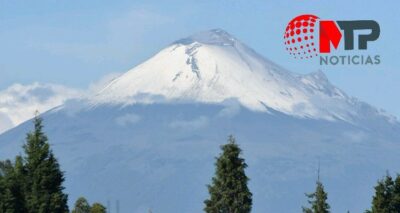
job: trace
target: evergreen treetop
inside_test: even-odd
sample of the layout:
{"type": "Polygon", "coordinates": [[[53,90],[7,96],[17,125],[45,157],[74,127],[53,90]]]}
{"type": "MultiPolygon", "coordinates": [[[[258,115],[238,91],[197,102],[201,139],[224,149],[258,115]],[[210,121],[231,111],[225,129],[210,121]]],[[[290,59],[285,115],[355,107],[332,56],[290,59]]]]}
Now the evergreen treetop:
{"type": "Polygon", "coordinates": [[[371,213],[395,213],[400,212],[400,178],[399,174],[395,180],[394,180],[388,173],[383,179],[378,181],[377,185],[375,187],[375,194],[373,197],[371,210],[367,210],[366,212],[371,213]]]}
{"type": "Polygon", "coordinates": [[[106,206],[105,208],[102,204],[98,203],[94,203],[91,208],[90,213],[106,213],[106,206]]]}
{"type": "Polygon", "coordinates": [[[26,204],[31,213],[45,213],[49,212],[56,213],[63,213],[68,212],[67,199],[67,195],[63,193],[64,187],[63,188],[64,175],[60,168],[59,164],[52,151],[48,142],[48,138],[43,131],[42,119],[37,116],[34,119],[34,129],[32,132],[28,133],[26,138],[27,142],[24,146],[25,156],[26,180],[26,204]]]}
{"type": "Polygon", "coordinates": [[[228,143],[221,146],[222,153],[220,155],[216,160],[215,166],[216,168],[215,175],[212,179],[212,184],[208,186],[210,198],[205,201],[205,211],[208,213],[250,213],[252,206],[252,194],[247,186],[249,179],[245,173],[245,169],[247,166],[244,159],[240,157],[242,151],[236,143],[233,136],[229,136],[228,143]]]}
{"type": "Polygon", "coordinates": [[[84,197],[80,197],[80,199],[79,197],[75,203],[74,210],[73,208],[72,213],[90,213],[91,207],[89,203],[84,197]]]}
{"type": "Polygon", "coordinates": [[[324,189],[324,187],[320,180],[319,179],[316,183],[316,188],[315,192],[310,194],[306,194],[309,200],[308,201],[311,207],[310,208],[304,207],[303,208],[303,212],[306,213],[329,213],[330,206],[329,205],[327,202],[328,196],[324,189]]]}

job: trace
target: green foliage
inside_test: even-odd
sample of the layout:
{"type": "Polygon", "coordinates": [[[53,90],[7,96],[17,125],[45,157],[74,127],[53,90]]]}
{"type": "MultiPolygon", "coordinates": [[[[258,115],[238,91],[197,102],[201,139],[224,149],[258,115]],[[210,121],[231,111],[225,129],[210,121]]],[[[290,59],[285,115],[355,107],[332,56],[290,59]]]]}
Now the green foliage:
{"type": "Polygon", "coordinates": [[[42,119],[38,117],[35,117],[34,122],[34,131],[27,134],[26,138],[27,142],[24,146],[25,155],[26,179],[27,188],[26,195],[26,200],[27,206],[31,213],[45,213],[49,212],[56,213],[63,213],[68,212],[67,199],[67,195],[62,192],[64,188],[62,185],[64,178],[63,172],[60,171],[60,167],[57,160],[50,149],[47,137],[43,132],[42,119]]]}
{"type": "Polygon", "coordinates": [[[73,208],[72,213],[90,213],[91,208],[89,203],[88,202],[84,197],[80,197],[75,203],[74,210],[73,208]]]}
{"type": "Polygon", "coordinates": [[[6,212],[4,211],[5,207],[5,204],[4,204],[6,187],[5,180],[4,162],[0,161],[0,212],[6,212]]]}
{"type": "Polygon", "coordinates": [[[2,211],[3,207],[3,200],[4,200],[3,196],[5,192],[4,179],[1,173],[1,170],[0,173],[0,212],[2,211]]]}
{"type": "Polygon", "coordinates": [[[247,213],[251,212],[252,204],[252,195],[247,186],[249,179],[245,173],[245,169],[247,166],[244,159],[240,157],[241,153],[241,150],[235,142],[234,138],[230,136],[227,144],[221,146],[222,151],[215,164],[216,168],[215,175],[212,180],[212,184],[207,186],[210,195],[209,199],[205,200],[205,206],[204,210],[208,213],[247,213]]]}
{"type": "Polygon", "coordinates": [[[103,205],[99,203],[94,203],[91,207],[88,201],[83,197],[79,197],[75,203],[74,210],[73,208],[72,213],[106,213],[106,209],[103,205]]]}
{"type": "Polygon", "coordinates": [[[9,160],[0,163],[0,213],[22,213],[26,212],[33,213],[45,213],[49,212],[56,213],[63,213],[68,212],[67,201],[67,197],[63,192],[62,182],[64,181],[63,174],[59,169],[59,165],[57,161],[49,148],[47,138],[42,131],[41,119],[37,117],[34,120],[35,128],[33,132],[27,135],[27,143],[24,145],[25,157],[17,156],[14,164],[9,160]]]}
{"type": "Polygon", "coordinates": [[[385,178],[381,180],[380,179],[375,187],[375,194],[373,197],[372,204],[372,208],[371,210],[367,210],[366,212],[373,213],[396,213],[400,212],[400,176],[398,175],[395,181],[388,173],[385,178]]]}
{"type": "MultiPolygon", "coordinates": [[[[47,137],[43,132],[42,120],[38,117],[34,118],[34,131],[27,134],[26,143],[23,147],[25,152],[25,157],[17,156],[14,165],[10,160],[0,161],[0,213],[69,213],[67,203],[67,195],[63,193],[64,174],[60,171],[60,167],[58,162],[50,148],[47,137]]],[[[76,201],[73,213],[106,213],[106,208],[97,202],[91,207],[85,198],[80,198],[76,201]]]]}
{"type": "Polygon", "coordinates": [[[306,194],[306,196],[309,198],[308,203],[312,206],[309,208],[303,207],[303,213],[329,213],[330,206],[329,205],[327,202],[328,195],[327,194],[324,190],[323,184],[318,180],[316,183],[317,187],[315,192],[310,194],[306,194]]]}
{"type": "Polygon", "coordinates": [[[400,175],[397,175],[396,179],[394,183],[393,192],[391,203],[392,208],[396,211],[399,212],[400,212],[400,175]]]}
{"type": "Polygon", "coordinates": [[[26,212],[26,209],[24,195],[24,182],[22,162],[22,158],[18,156],[15,161],[15,165],[9,160],[1,163],[0,174],[2,177],[0,181],[0,190],[2,191],[0,197],[0,212],[10,213],[17,212],[26,212]]]}
{"type": "Polygon", "coordinates": [[[106,213],[106,209],[102,204],[98,203],[94,203],[91,208],[90,213],[106,213]]]}

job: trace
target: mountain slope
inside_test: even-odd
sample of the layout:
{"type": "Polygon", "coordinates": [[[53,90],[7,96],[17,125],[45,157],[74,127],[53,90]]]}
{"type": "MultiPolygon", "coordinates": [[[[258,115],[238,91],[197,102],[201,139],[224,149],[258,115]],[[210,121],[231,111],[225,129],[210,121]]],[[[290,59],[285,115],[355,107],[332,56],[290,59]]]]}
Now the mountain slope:
{"type": "MultiPolygon", "coordinates": [[[[196,34],[188,38],[179,40],[161,51],[153,57],[113,81],[98,94],[93,100],[95,104],[112,102],[116,103],[157,102],[163,100],[197,101],[204,103],[219,103],[229,99],[237,99],[241,104],[250,109],[260,111],[266,111],[270,108],[290,115],[320,119],[335,120],[341,119],[352,122],[356,118],[360,117],[363,112],[359,112],[359,102],[349,97],[337,88],[332,86],[321,71],[303,76],[289,72],[259,55],[223,30],[218,29],[196,34]]],[[[377,112],[377,116],[384,116],[377,112]]]]}
{"type": "MultiPolygon", "coordinates": [[[[219,146],[225,142],[229,134],[235,134],[249,166],[250,188],[254,195],[254,213],[272,212],[289,213],[301,211],[301,206],[306,204],[304,193],[313,190],[316,177],[316,165],[321,161],[321,177],[326,186],[333,212],[363,212],[370,204],[374,183],[388,170],[399,171],[400,127],[397,121],[366,104],[348,96],[330,83],[322,72],[300,75],[285,70],[259,55],[223,30],[211,30],[177,41],[148,60],[112,81],[96,95],[87,99],[72,100],[43,114],[45,130],[67,176],[66,189],[72,201],[80,196],[103,202],[119,200],[121,212],[137,213],[149,211],[168,213],[193,213],[202,212],[203,202],[207,197],[207,186],[213,174],[213,163],[219,152],[219,146]]],[[[25,135],[32,127],[31,122],[26,122],[0,136],[0,159],[10,158],[21,152],[21,148],[25,135]]]]}

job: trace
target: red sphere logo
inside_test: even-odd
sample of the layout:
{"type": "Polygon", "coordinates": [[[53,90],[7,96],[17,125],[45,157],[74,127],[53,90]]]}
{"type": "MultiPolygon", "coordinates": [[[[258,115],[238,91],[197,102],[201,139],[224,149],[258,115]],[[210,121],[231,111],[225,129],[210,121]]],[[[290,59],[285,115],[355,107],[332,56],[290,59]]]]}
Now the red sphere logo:
{"type": "Polygon", "coordinates": [[[320,18],[314,15],[306,14],[308,15],[302,15],[298,16],[290,21],[286,28],[284,35],[284,42],[286,49],[294,58],[299,59],[307,59],[312,58],[318,55],[317,45],[315,41],[315,31],[316,21],[320,18]]]}

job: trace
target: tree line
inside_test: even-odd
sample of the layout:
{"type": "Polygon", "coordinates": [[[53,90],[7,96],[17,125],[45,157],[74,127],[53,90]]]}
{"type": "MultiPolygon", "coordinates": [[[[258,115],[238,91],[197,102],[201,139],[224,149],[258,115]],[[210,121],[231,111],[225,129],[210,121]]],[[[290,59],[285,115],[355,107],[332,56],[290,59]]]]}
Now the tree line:
{"type": "MultiPolygon", "coordinates": [[[[69,213],[68,196],[64,191],[63,183],[65,178],[59,164],[50,147],[47,137],[43,131],[42,119],[37,116],[33,119],[34,130],[28,133],[23,147],[24,155],[17,155],[14,161],[8,160],[0,161],[0,213],[69,213]]],[[[246,175],[245,171],[248,166],[242,156],[242,151],[233,136],[229,136],[227,143],[221,146],[221,153],[216,159],[214,176],[208,186],[209,198],[204,201],[204,212],[209,213],[250,213],[252,208],[252,194],[248,186],[249,179],[246,175]]],[[[375,192],[373,196],[371,209],[365,211],[365,213],[400,213],[400,175],[393,179],[388,173],[383,179],[379,180],[375,188],[375,192]]],[[[301,207],[302,213],[329,213],[328,194],[319,178],[317,179],[315,192],[306,195],[308,199],[308,207],[301,207]]],[[[100,203],[91,204],[82,196],[75,203],[72,213],[106,213],[106,208],[100,203]]]]}
{"type": "MultiPolygon", "coordinates": [[[[215,174],[210,185],[208,184],[209,198],[204,201],[205,206],[204,211],[208,213],[250,213],[252,208],[252,194],[247,186],[249,179],[244,172],[247,165],[241,155],[242,151],[236,142],[234,136],[229,136],[227,144],[221,146],[221,153],[216,160],[215,167],[215,174]]],[[[366,210],[365,213],[400,213],[400,174],[394,180],[388,173],[381,181],[380,179],[375,187],[375,193],[372,199],[372,205],[370,210],[366,210]]],[[[328,203],[328,193],[326,192],[322,183],[318,177],[316,184],[316,188],[314,192],[305,194],[308,199],[308,207],[302,207],[302,213],[330,213],[330,206],[328,203]]]]}
{"type": "MultiPolygon", "coordinates": [[[[65,180],[64,173],[60,170],[60,166],[50,147],[47,137],[43,131],[42,119],[37,116],[34,119],[34,130],[26,135],[26,141],[23,146],[24,156],[20,155],[16,156],[14,162],[10,160],[0,161],[0,213],[69,213],[68,203],[68,195],[64,193],[63,183],[65,180]]],[[[106,209],[102,204],[96,203],[90,206],[84,198],[80,198],[76,203],[75,208],[71,211],[74,213],[105,213],[106,209]]]]}

